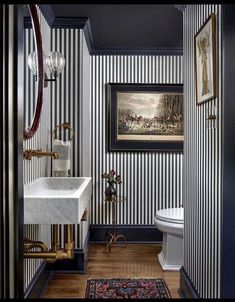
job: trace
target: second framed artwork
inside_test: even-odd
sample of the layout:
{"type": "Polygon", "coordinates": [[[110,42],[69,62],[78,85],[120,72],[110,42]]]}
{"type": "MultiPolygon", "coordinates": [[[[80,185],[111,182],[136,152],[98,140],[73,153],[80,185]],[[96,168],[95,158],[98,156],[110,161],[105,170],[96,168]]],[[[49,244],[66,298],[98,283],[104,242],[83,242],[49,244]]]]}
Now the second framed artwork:
{"type": "Polygon", "coordinates": [[[216,54],[215,37],[215,15],[211,14],[196,34],[194,38],[194,52],[195,56],[194,60],[195,70],[196,97],[197,105],[201,104],[215,97],[216,95],[216,69],[215,58],[216,54]]]}
{"type": "Polygon", "coordinates": [[[183,84],[120,84],[108,83],[108,96],[107,100],[108,110],[107,122],[108,126],[108,151],[147,151],[178,152],[183,152],[183,143],[184,137],[183,130],[184,126],[183,105],[183,84]]]}

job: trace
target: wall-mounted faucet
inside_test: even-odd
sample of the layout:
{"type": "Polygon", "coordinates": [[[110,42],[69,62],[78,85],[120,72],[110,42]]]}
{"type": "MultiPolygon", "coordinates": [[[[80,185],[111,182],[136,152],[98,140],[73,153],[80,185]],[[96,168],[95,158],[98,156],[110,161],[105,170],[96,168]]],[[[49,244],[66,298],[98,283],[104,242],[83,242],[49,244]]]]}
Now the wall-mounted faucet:
{"type": "Polygon", "coordinates": [[[33,150],[29,149],[25,149],[27,150],[23,150],[23,155],[24,159],[31,160],[32,157],[35,157],[40,158],[44,156],[50,156],[54,158],[54,159],[58,159],[59,158],[59,154],[56,152],[42,151],[42,149],[33,150]]]}

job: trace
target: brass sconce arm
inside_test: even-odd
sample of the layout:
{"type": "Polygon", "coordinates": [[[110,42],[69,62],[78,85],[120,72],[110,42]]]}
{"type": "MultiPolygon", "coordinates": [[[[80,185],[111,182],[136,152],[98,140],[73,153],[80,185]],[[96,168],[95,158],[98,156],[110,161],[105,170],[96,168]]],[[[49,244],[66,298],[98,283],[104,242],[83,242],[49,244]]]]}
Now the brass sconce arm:
{"type": "Polygon", "coordinates": [[[40,158],[44,156],[50,156],[54,158],[54,159],[58,159],[59,158],[59,154],[56,152],[42,151],[42,149],[33,150],[29,149],[25,149],[27,150],[23,150],[23,155],[24,159],[31,160],[33,156],[34,157],[40,158]]]}

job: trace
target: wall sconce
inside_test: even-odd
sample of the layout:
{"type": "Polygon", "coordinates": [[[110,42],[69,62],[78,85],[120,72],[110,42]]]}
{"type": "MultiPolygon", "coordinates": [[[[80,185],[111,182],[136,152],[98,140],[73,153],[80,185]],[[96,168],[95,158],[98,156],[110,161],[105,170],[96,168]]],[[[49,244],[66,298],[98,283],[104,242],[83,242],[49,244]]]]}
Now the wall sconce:
{"type": "MultiPolygon", "coordinates": [[[[45,75],[45,81],[56,81],[56,79],[62,71],[65,65],[65,60],[63,56],[60,52],[54,51],[55,52],[50,52],[46,57],[44,54],[44,58],[45,64],[50,73],[53,78],[48,78],[46,72],[45,75]]],[[[33,73],[37,81],[37,57],[35,52],[33,52],[29,54],[28,59],[28,65],[30,69],[33,73]]],[[[44,86],[47,87],[47,85],[44,86]]]]}

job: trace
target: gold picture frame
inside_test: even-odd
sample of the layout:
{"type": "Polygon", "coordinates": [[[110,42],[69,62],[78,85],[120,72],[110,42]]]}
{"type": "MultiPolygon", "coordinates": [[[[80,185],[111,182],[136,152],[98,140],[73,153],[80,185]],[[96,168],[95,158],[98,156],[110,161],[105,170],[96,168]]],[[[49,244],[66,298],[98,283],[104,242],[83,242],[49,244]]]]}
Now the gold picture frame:
{"type": "Polygon", "coordinates": [[[196,98],[197,106],[211,99],[215,98],[216,94],[216,66],[215,62],[216,54],[215,24],[215,14],[212,13],[207,19],[199,30],[194,37],[194,56],[195,74],[195,78],[196,98]]]}

